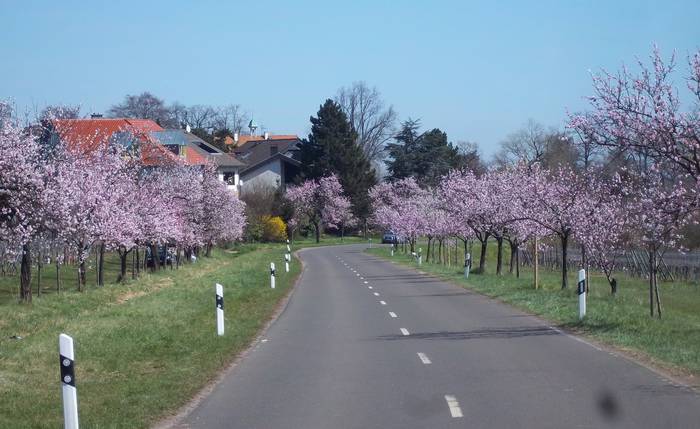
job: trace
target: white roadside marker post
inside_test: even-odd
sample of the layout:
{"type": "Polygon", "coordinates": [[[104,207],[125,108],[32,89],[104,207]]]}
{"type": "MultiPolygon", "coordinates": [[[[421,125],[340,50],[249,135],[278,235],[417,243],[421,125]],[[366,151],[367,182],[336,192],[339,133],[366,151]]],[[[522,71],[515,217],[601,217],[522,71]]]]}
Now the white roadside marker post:
{"type": "Polygon", "coordinates": [[[223,285],[216,283],[216,310],[217,328],[217,332],[218,336],[224,336],[224,313],[223,290],[223,285]]]}
{"type": "Polygon", "coordinates": [[[72,337],[65,334],[60,334],[59,339],[60,370],[61,376],[64,422],[64,429],[79,429],[77,402],[77,391],[75,385],[74,362],[74,349],[72,337]]]}
{"type": "Polygon", "coordinates": [[[271,262],[270,265],[270,284],[272,289],[275,289],[275,266],[274,262],[271,262]]]}
{"type": "Polygon", "coordinates": [[[422,248],[419,248],[418,251],[418,264],[419,266],[422,265],[422,248]]]}
{"type": "Polygon", "coordinates": [[[393,258],[394,254],[394,245],[392,242],[391,249],[391,255],[393,258]]]}
{"type": "Polygon", "coordinates": [[[464,275],[465,279],[468,279],[471,267],[471,255],[470,253],[466,253],[464,263],[464,275]]]}
{"type": "Polygon", "coordinates": [[[578,282],[577,291],[579,299],[579,320],[583,320],[586,314],[586,273],[584,269],[580,269],[578,275],[578,282]]]}
{"type": "Polygon", "coordinates": [[[369,247],[371,250],[372,246],[372,240],[373,239],[369,238],[369,247]]]}
{"type": "Polygon", "coordinates": [[[286,240],[287,251],[288,253],[291,252],[290,243],[289,239],[286,240]]]}
{"type": "Polygon", "coordinates": [[[285,269],[288,274],[289,271],[289,263],[291,258],[289,253],[285,254],[285,269]]]}

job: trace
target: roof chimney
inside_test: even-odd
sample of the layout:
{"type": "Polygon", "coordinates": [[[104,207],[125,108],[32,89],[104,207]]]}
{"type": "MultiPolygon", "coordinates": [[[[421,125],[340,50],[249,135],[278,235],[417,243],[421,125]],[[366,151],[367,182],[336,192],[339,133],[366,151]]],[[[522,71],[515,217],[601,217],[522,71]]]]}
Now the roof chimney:
{"type": "Polygon", "coordinates": [[[94,113],[92,115],[91,113],[91,118],[94,119],[102,118],[103,116],[102,114],[94,113]]]}
{"type": "Polygon", "coordinates": [[[270,136],[269,132],[265,132],[264,135],[264,139],[267,140],[268,140],[270,136]]]}

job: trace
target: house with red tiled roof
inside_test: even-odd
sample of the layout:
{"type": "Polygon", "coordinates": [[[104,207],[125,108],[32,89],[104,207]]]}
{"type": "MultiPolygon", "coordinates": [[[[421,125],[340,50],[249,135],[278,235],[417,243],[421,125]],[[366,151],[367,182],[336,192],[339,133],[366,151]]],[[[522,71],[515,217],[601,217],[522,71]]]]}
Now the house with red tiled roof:
{"type": "Polygon", "coordinates": [[[110,144],[118,144],[129,150],[134,148],[145,165],[154,167],[168,165],[185,165],[200,167],[208,163],[215,165],[219,179],[227,184],[229,189],[239,194],[239,173],[246,165],[236,159],[234,155],[225,153],[196,136],[184,130],[176,129],[164,129],[153,121],[144,119],[114,118],[93,117],[88,119],[59,119],[51,121],[52,128],[50,142],[54,144],[60,142],[66,145],[69,149],[89,152],[110,144]]]}
{"type": "Polygon", "coordinates": [[[164,129],[153,121],[144,119],[112,118],[93,118],[80,119],[56,119],[51,121],[52,130],[50,138],[50,143],[55,144],[61,141],[68,149],[90,152],[110,144],[118,144],[123,146],[127,149],[132,149],[138,142],[138,151],[142,161],[146,165],[152,166],[176,164],[183,162],[166,148],[151,137],[150,133],[164,129]]]}

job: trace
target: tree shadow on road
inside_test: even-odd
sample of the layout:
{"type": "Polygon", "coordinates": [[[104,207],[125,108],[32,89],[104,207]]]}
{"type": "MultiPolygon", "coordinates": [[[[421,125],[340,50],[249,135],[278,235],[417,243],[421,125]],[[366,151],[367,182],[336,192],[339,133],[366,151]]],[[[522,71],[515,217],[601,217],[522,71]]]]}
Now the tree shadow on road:
{"type": "Polygon", "coordinates": [[[534,336],[557,335],[562,335],[555,330],[546,326],[534,326],[530,327],[485,328],[466,331],[446,331],[434,332],[412,333],[408,336],[404,335],[388,335],[376,337],[380,340],[401,340],[416,339],[439,340],[460,340],[500,338],[517,338],[534,336]]]}

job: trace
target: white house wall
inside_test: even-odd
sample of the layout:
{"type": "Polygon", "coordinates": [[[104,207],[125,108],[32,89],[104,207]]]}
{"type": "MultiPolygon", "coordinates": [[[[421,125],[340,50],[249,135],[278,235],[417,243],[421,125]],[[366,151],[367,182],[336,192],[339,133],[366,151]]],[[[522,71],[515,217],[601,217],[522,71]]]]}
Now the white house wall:
{"type": "Polygon", "coordinates": [[[271,162],[267,163],[252,171],[248,171],[241,175],[242,185],[242,189],[244,192],[246,188],[258,186],[269,186],[276,187],[282,183],[282,168],[280,159],[276,159],[271,162]]]}

